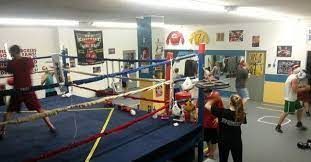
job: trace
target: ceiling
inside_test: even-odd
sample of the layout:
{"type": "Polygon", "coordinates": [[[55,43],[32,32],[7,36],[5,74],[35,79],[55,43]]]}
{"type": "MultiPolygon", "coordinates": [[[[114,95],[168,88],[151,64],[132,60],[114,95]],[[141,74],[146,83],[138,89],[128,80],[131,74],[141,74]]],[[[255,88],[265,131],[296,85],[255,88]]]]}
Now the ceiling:
{"type": "MultiPolygon", "coordinates": [[[[123,0],[0,0],[0,17],[10,17],[33,18],[46,18],[69,19],[73,19],[85,21],[99,20],[112,21],[126,21],[130,22],[135,21],[135,17],[152,15],[157,16],[164,16],[165,20],[165,23],[172,24],[221,24],[238,23],[260,21],[264,21],[251,18],[240,17],[231,15],[205,12],[191,10],[189,11],[165,8],[159,8],[149,7],[128,3],[123,0]]],[[[303,16],[306,19],[311,18],[311,0],[221,0],[227,5],[249,6],[256,7],[261,7],[285,13],[303,16]]]]}

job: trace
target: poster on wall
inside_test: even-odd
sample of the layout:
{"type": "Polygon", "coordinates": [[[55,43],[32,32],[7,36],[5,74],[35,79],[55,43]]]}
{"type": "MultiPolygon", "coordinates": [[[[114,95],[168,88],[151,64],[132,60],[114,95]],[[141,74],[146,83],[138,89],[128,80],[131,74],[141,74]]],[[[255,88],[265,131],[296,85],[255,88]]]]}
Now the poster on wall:
{"type": "Polygon", "coordinates": [[[278,60],[277,70],[277,74],[289,74],[290,70],[291,72],[291,67],[294,65],[299,65],[299,66],[301,65],[301,61],[295,60],[278,60]]]}
{"type": "Polygon", "coordinates": [[[205,31],[202,30],[198,30],[194,32],[190,35],[189,41],[191,45],[192,44],[198,45],[202,43],[208,44],[209,40],[208,35],[205,31]]]}
{"type": "Polygon", "coordinates": [[[155,43],[156,47],[155,52],[156,52],[155,57],[155,59],[162,59],[164,54],[164,42],[160,41],[159,37],[155,43]]]}
{"type": "Polygon", "coordinates": [[[93,67],[93,73],[101,73],[101,67],[99,66],[95,67],[93,67]]]}
{"type": "MultiPolygon", "coordinates": [[[[141,60],[150,60],[151,59],[151,55],[149,49],[146,47],[144,47],[140,50],[142,50],[142,53],[141,60]]],[[[147,68],[142,70],[141,69],[141,73],[149,73],[149,68],[147,68]]],[[[149,65],[149,62],[142,62],[141,64],[142,66],[146,66],[149,65]]]]}
{"type": "Polygon", "coordinates": [[[75,29],[74,33],[76,42],[77,53],[78,57],[78,64],[81,65],[90,65],[97,64],[101,63],[101,61],[96,59],[102,59],[104,58],[103,45],[102,31],[76,31],[75,29]]]}
{"type": "Polygon", "coordinates": [[[172,31],[172,33],[171,31],[167,37],[166,42],[167,45],[172,45],[176,46],[179,45],[181,44],[179,43],[184,44],[185,40],[184,41],[184,37],[182,33],[178,31],[172,31]]]}
{"type": "Polygon", "coordinates": [[[71,68],[76,67],[75,58],[71,58],[69,59],[70,65],[71,68]]]}
{"type": "Polygon", "coordinates": [[[249,66],[249,72],[252,74],[250,75],[260,76],[264,75],[265,62],[265,58],[266,52],[264,51],[247,51],[247,54],[246,61],[249,66]]]}
{"type": "Polygon", "coordinates": [[[277,57],[291,57],[292,55],[292,46],[277,46],[277,57]]]}
{"type": "Polygon", "coordinates": [[[260,45],[260,36],[252,36],[252,47],[259,47],[260,45]]]}
{"type": "Polygon", "coordinates": [[[115,48],[109,48],[108,50],[108,54],[115,54],[115,48]]]}
{"type": "Polygon", "coordinates": [[[216,41],[224,41],[224,33],[216,33],[216,41]]]}
{"type": "Polygon", "coordinates": [[[243,32],[245,31],[241,30],[233,30],[229,32],[229,42],[243,42],[243,32]]]}
{"type": "MultiPolygon", "coordinates": [[[[35,48],[28,48],[26,49],[21,49],[21,56],[24,57],[28,57],[33,58],[37,57],[37,49],[35,48]]],[[[0,73],[1,75],[5,75],[8,74],[5,70],[7,67],[7,62],[0,62],[0,73]]],[[[8,56],[6,52],[6,50],[2,49],[4,50],[0,50],[0,61],[2,61],[7,60],[8,56]]],[[[34,60],[36,59],[32,60],[34,61],[34,67],[33,72],[38,72],[38,60],[34,60]]]]}
{"type": "Polygon", "coordinates": [[[163,86],[162,85],[160,86],[156,87],[155,91],[156,93],[156,97],[160,97],[163,96],[163,86]]]}

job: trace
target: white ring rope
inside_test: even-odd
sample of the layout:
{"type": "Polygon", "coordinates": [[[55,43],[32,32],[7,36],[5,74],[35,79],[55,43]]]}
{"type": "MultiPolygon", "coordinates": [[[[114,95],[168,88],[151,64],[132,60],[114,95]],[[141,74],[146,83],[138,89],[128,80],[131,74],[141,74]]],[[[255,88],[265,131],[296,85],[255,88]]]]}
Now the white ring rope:
{"type": "Polygon", "coordinates": [[[54,116],[62,112],[64,112],[68,111],[72,109],[81,109],[89,107],[97,104],[102,103],[108,100],[110,100],[121,97],[129,95],[132,95],[140,92],[152,90],[159,86],[163,85],[164,84],[168,84],[172,81],[170,80],[168,81],[159,83],[152,86],[147,87],[140,89],[132,91],[131,91],[117,95],[110,96],[101,98],[93,101],[86,102],[68,106],[59,108],[56,108],[52,110],[44,112],[45,113],[38,113],[23,117],[11,120],[6,121],[4,122],[0,122],[0,126],[4,125],[13,124],[17,124],[34,121],[40,119],[44,117],[54,116]]]}

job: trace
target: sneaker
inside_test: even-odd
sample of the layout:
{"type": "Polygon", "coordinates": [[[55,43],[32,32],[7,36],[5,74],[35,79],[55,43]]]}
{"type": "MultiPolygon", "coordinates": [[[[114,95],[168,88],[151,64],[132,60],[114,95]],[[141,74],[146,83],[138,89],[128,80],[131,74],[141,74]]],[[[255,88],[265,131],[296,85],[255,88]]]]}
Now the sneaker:
{"type": "Polygon", "coordinates": [[[298,142],[297,145],[298,148],[303,149],[310,149],[310,144],[308,143],[298,142]]]}
{"type": "Polygon", "coordinates": [[[5,131],[1,131],[0,136],[0,140],[4,139],[4,138],[6,134],[6,132],[5,131]]]}
{"type": "Polygon", "coordinates": [[[306,129],[307,131],[307,127],[303,126],[302,122],[297,122],[296,127],[300,129],[299,130],[305,131],[306,129]]]}
{"type": "Polygon", "coordinates": [[[283,133],[283,132],[280,125],[277,125],[275,128],[275,130],[279,133],[283,133]]]}
{"type": "Polygon", "coordinates": [[[310,113],[311,112],[306,112],[306,114],[309,118],[311,116],[310,113]]]}

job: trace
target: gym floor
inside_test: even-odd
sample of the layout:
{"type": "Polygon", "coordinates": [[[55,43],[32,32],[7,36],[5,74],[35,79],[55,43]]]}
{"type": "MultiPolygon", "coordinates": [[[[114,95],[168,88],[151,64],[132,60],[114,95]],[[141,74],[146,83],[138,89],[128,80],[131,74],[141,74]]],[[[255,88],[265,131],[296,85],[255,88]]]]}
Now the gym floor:
{"type": "MultiPolygon", "coordinates": [[[[242,127],[243,151],[243,161],[248,162],[292,162],[296,161],[303,162],[310,162],[310,155],[311,151],[301,150],[297,148],[297,141],[305,141],[311,138],[311,118],[304,115],[303,120],[303,124],[309,129],[305,131],[300,131],[295,127],[297,120],[296,115],[289,115],[284,123],[283,130],[283,134],[277,133],[274,129],[277,122],[278,122],[279,116],[282,111],[283,107],[276,105],[265,104],[252,101],[247,102],[247,119],[248,123],[242,127]]],[[[217,151],[215,156],[216,160],[207,159],[203,162],[212,162],[217,161],[218,155],[217,151]]],[[[228,161],[232,161],[231,154],[228,161]]],[[[227,103],[225,99],[225,105],[227,103]]]]}

